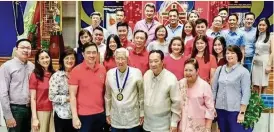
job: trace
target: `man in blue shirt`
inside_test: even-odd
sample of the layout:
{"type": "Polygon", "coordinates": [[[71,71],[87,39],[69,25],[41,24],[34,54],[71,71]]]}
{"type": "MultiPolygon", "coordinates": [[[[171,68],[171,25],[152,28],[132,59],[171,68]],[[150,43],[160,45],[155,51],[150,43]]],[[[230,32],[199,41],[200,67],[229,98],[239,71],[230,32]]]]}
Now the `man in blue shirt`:
{"type": "MultiPolygon", "coordinates": [[[[232,45],[236,45],[240,47],[243,54],[243,58],[244,58],[245,52],[245,41],[244,34],[238,27],[238,18],[237,14],[233,14],[229,15],[228,21],[229,25],[229,29],[228,30],[224,30],[221,32],[221,36],[225,37],[226,43],[227,46],[232,45]]],[[[243,64],[243,60],[245,59],[242,59],[241,63],[243,64]]]]}
{"type": "Polygon", "coordinates": [[[244,27],[240,28],[244,34],[245,40],[245,54],[244,67],[251,71],[251,67],[252,61],[255,51],[255,44],[256,32],[256,28],[252,26],[254,22],[255,18],[255,14],[251,12],[245,14],[244,25],[244,27]]]}
{"type": "Polygon", "coordinates": [[[179,23],[179,14],[178,10],[174,9],[171,9],[168,14],[169,18],[170,25],[169,23],[166,27],[168,34],[168,36],[166,40],[169,41],[174,37],[178,37],[177,36],[181,37],[182,32],[183,28],[183,25],[179,23]]]}

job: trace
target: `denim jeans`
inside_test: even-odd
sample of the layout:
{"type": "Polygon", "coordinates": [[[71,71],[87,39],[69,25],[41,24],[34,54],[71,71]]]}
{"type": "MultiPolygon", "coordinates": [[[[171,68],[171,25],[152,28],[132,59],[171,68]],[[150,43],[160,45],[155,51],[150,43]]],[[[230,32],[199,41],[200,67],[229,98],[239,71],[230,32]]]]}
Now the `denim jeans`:
{"type": "Polygon", "coordinates": [[[243,66],[247,69],[248,69],[249,72],[251,72],[251,68],[253,57],[245,57],[244,64],[243,66]]]}

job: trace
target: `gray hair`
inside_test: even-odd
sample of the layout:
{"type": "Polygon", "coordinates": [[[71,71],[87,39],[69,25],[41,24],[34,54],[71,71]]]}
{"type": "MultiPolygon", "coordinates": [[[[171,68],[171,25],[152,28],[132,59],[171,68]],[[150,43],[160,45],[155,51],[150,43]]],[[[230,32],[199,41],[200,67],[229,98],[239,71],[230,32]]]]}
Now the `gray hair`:
{"type": "Polygon", "coordinates": [[[114,55],[115,56],[119,53],[124,53],[125,57],[128,58],[129,56],[129,51],[126,49],[122,47],[123,48],[119,48],[115,50],[114,55]]]}

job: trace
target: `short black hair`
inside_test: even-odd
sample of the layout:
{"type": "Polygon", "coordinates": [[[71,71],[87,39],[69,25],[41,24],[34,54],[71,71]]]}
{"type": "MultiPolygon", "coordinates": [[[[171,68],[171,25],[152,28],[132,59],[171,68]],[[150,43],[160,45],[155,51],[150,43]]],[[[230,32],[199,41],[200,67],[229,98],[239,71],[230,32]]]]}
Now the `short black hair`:
{"type": "MultiPolygon", "coordinates": [[[[229,51],[231,52],[235,52],[237,56],[238,60],[238,62],[242,62],[241,61],[243,57],[243,53],[241,51],[240,47],[236,45],[230,45],[226,48],[226,52],[229,51]]],[[[227,59],[226,60],[227,62],[227,59]]]]}
{"type": "Polygon", "coordinates": [[[164,53],[160,50],[151,50],[149,53],[149,57],[152,53],[156,53],[160,55],[161,61],[165,60],[164,59],[164,53]]]}
{"type": "Polygon", "coordinates": [[[103,32],[103,28],[102,28],[98,26],[99,27],[95,27],[93,30],[94,33],[95,30],[99,30],[103,32]]]}
{"type": "Polygon", "coordinates": [[[28,39],[24,38],[22,39],[21,39],[17,41],[16,42],[16,46],[18,49],[18,45],[22,42],[25,41],[30,43],[31,45],[31,41],[28,39]]]}
{"type": "Polygon", "coordinates": [[[170,10],[169,10],[168,14],[169,16],[170,12],[176,12],[179,18],[179,13],[177,9],[172,9],[170,10]]]}
{"type": "Polygon", "coordinates": [[[93,46],[96,48],[97,54],[99,52],[98,49],[97,45],[95,43],[91,42],[88,42],[84,44],[83,47],[83,51],[82,52],[84,53],[86,49],[87,48],[93,46]]]}
{"type": "Polygon", "coordinates": [[[144,33],[145,35],[146,41],[148,38],[148,36],[146,32],[142,30],[138,30],[134,32],[134,38],[135,36],[138,32],[144,33]]]}
{"type": "Polygon", "coordinates": [[[127,27],[127,31],[129,27],[129,26],[127,22],[118,22],[116,27],[118,31],[118,27],[123,26],[127,27]]]}
{"type": "Polygon", "coordinates": [[[66,50],[65,48],[64,52],[61,53],[59,60],[59,70],[61,71],[65,71],[64,58],[69,55],[74,55],[75,59],[75,65],[72,67],[76,66],[77,58],[76,52],[70,47],[66,47],[66,50]]]}
{"type": "Polygon", "coordinates": [[[100,18],[101,20],[102,18],[101,13],[99,12],[92,12],[90,16],[91,19],[94,15],[98,15],[100,18]]]}
{"type": "Polygon", "coordinates": [[[155,13],[156,9],[156,8],[154,3],[147,3],[144,8],[145,10],[147,6],[148,7],[155,9],[154,10],[155,13]]]}
{"type": "Polygon", "coordinates": [[[245,13],[245,17],[246,19],[247,15],[252,15],[254,18],[255,20],[255,14],[252,12],[247,12],[249,13],[245,13]]]}
{"type": "Polygon", "coordinates": [[[116,13],[120,11],[125,13],[126,12],[122,9],[124,8],[118,8],[115,10],[115,14],[116,13]]]}
{"type": "Polygon", "coordinates": [[[208,23],[206,19],[202,18],[200,18],[195,21],[196,26],[195,27],[199,24],[203,23],[207,26],[205,27],[208,27],[208,23]]]}
{"type": "Polygon", "coordinates": [[[237,21],[239,20],[238,15],[235,13],[233,13],[229,15],[228,18],[231,16],[235,16],[237,21]]]}
{"type": "Polygon", "coordinates": [[[222,8],[220,8],[219,11],[220,12],[224,10],[225,11],[228,13],[228,8],[224,7],[222,8]]]}

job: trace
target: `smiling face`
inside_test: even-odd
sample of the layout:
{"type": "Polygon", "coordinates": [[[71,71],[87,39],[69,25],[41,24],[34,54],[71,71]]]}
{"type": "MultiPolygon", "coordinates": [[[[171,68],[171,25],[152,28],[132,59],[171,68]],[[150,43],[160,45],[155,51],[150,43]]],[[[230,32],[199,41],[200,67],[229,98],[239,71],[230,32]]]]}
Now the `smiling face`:
{"type": "Polygon", "coordinates": [[[81,36],[80,37],[80,41],[83,45],[84,44],[91,41],[91,37],[86,33],[85,33],[81,36]]]}
{"type": "Polygon", "coordinates": [[[155,11],[154,12],[154,8],[148,6],[146,7],[145,8],[145,15],[146,19],[153,19],[155,11]]]}
{"type": "Polygon", "coordinates": [[[229,27],[232,28],[236,28],[238,26],[238,22],[236,16],[232,15],[230,17],[229,15],[228,24],[229,22],[229,27]]]}
{"type": "Polygon", "coordinates": [[[125,69],[127,66],[127,62],[128,58],[126,57],[126,53],[124,52],[119,52],[117,53],[116,53],[115,57],[115,61],[118,68],[118,69],[122,70],[120,69],[125,69]]]}
{"type": "Polygon", "coordinates": [[[213,26],[217,28],[222,28],[222,21],[223,21],[221,16],[218,16],[214,18],[213,22],[213,26]]]}
{"type": "Polygon", "coordinates": [[[194,22],[199,18],[197,14],[195,13],[191,13],[189,16],[189,21],[193,21],[194,22]]]}
{"type": "Polygon", "coordinates": [[[93,40],[95,44],[100,45],[102,43],[104,36],[103,37],[103,32],[100,30],[96,30],[98,29],[94,30],[93,35],[93,40]]]}
{"type": "Polygon", "coordinates": [[[110,39],[109,44],[109,48],[113,51],[115,51],[117,48],[117,44],[113,37],[111,38],[110,39]]]}
{"type": "Polygon", "coordinates": [[[266,32],[267,27],[268,29],[266,22],[264,21],[260,21],[258,25],[258,28],[259,32],[266,32]]]}
{"type": "Polygon", "coordinates": [[[30,57],[31,53],[31,45],[30,43],[26,41],[23,41],[19,43],[17,48],[16,49],[16,57],[18,57],[21,61],[25,61],[30,57]]]}
{"type": "Polygon", "coordinates": [[[157,39],[164,39],[166,35],[166,33],[167,33],[165,28],[161,28],[157,31],[156,36],[157,34],[157,39]]]}
{"type": "Polygon", "coordinates": [[[201,24],[197,24],[195,28],[197,35],[205,35],[206,33],[206,31],[207,27],[205,23],[199,23],[201,24]]]}
{"type": "Polygon", "coordinates": [[[195,68],[193,64],[189,63],[185,65],[184,70],[184,76],[187,80],[189,82],[195,82],[196,79],[198,75],[198,72],[195,68]]]}
{"type": "Polygon", "coordinates": [[[170,24],[175,24],[173,25],[178,24],[178,19],[179,19],[178,15],[176,11],[173,11],[169,12],[169,16],[168,14],[169,18],[170,24]]]}
{"type": "Polygon", "coordinates": [[[222,18],[224,22],[228,16],[228,12],[225,10],[221,10],[223,11],[220,11],[218,15],[220,15],[222,18]]]}
{"type": "Polygon", "coordinates": [[[93,15],[91,18],[91,25],[93,25],[93,27],[98,27],[100,25],[101,21],[101,19],[99,15],[93,15]]]}
{"type": "Polygon", "coordinates": [[[75,65],[75,59],[76,59],[74,55],[75,54],[69,54],[71,55],[67,55],[64,59],[63,58],[64,64],[65,69],[72,69],[75,65]]]}
{"type": "Polygon", "coordinates": [[[192,34],[192,30],[193,28],[191,24],[190,23],[186,23],[184,26],[184,32],[185,32],[187,36],[192,34]]]}
{"type": "Polygon", "coordinates": [[[162,62],[161,57],[159,53],[153,53],[149,55],[149,64],[150,68],[153,72],[156,76],[157,75],[162,71],[163,67],[163,60],[162,62]]]}
{"type": "Polygon", "coordinates": [[[197,40],[195,44],[196,48],[198,51],[199,52],[204,52],[206,47],[206,43],[201,39],[197,40]]]}
{"type": "Polygon", "coordinates": [[[134,42],[136,47],[139,48],[143,48],[145,46],[146,40],[145,34],[142,32],[137,32],[134,37],[134,42]]]}
{"type": "Polygon", "coordinates": [[[171,45],[171,47],[172,53],[177,54],[181,54],[182,48],[182,42],[179,40],[174,40],[171,45]]]}
{"type": "Polygon", "coordinates": [[[213,47],[215,52],[218,54],[223,52],[223,48],[222,43],[218,40],[217,39],[214,43],[214,47],[213,47]]]}
{"type": "Polygon", "coordinates": [[[253,24],[255,19],[253,15],[246,15],[245,19],[244,20],[245,27],[248,28],[252,27],[253,24]]]}
{"type": "Polygon", "coordinates": [[[238,62],[238,58],[236,53],[228,50],[226,52],[226,59],[228,63],[233,65],[237,63],[238,62]]]}
{"type": "Polygon", "coordinates": [[[98,56],[98,51],[97,51],[95,46],[90,46],[86,48],[83,54],[84,60],[87,62],[85,63],[91,64],[95,64],[97,56],[98,56]]]}
{"type": "Polygon", "coordinates": [[[38,62],[44,69],[48,69],[48,68],[50,64],[50,57],[47,52],[43,52],[39,54],[39,57],[38,62]]]}
{"type": "Polygon", "coordinates": [[[125,18],[124,12],[122,11],[117,11],[116,14],[116,18],[117,24],[119,22],[123,22],[125,18]]]}
{"type": "Polygon", "coordinates": [[[117,33],[121,41],[122,40],[126,40],[128,35],[128,30],[126,26],[119,26],[117,30],[117,33]]]}

